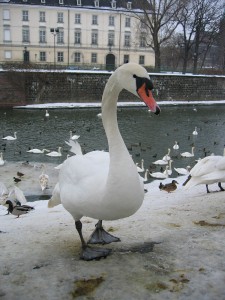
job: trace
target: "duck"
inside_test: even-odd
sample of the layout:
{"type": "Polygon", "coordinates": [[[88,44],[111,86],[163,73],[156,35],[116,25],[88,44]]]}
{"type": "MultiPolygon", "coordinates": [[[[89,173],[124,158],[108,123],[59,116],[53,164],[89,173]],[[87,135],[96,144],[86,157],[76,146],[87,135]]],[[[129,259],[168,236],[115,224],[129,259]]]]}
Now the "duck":
{"type": "Polygon", "coordinates": [[[61,151],[62,147],[58,147],[58,151],[52,151],[52,152],[45,154],[48,156],[54,157],[58,157],[62,156],[62,155],[61,151]]]}
{"type": "Polygon", "coordinates": [[[6,163],[5,162],[3,158],[3,154],[4,153],[0,152],[0,166],[2,166],[6,163]]]}
{"type": "Polygon", "coordinates": [[[2,138],[2,139],[10,141],[16,140],[17,138],[17,132],[14,132],[14,136],[7,136],[2,138]]]}
{"type": "Polygon", "coordinates": [[[8,205],[8,212],[18,217],[16,218],[19,218],[19,216],[25,214],[29,212],[29,209],[21,206],[19,205],[17,205],[13,206],[13,204],[11,200],[7,200],[5,204],[6,205],[8,205]]]}
{"type": "Polygon", "coordinates": [[[74,135],[73,136],[72,131],[70,131],[70,140],[76,140],[80,138],[80,135],[74,135]]]}
{"type": "Polygon", "coordinates": [[[17,174],[18,177],[20,178],[24,176],[24,173],[18,171],[17,174]]]}
{"type": "Polygon", "coordinates": [[[169,193],[174,191],[178,188],[177,187],[178,182],[176,180],[172,180],[172,182],[170,183],[164,184],[160,183],[159,188],[161,190],[167,191],[169,193]]]}
{"type": "Polygon", "coordinates": [[[31,149],[25,152],[37,154],[40,154],[46,152],[51,152],[49,150],[45,149],[39,150],[41,149],[33,148],[35,149],[31,149]]]}
{"type": "Polygon", "coordinates": [[[194,135],[198,135],[197,127],[195,127],[195,130],[191,133],[194,135]]]}
{"type": "Polygon", "coordinates": [[[180,154],[182,157],[193,157],[194,155],[194,151],[195,147],[194,146],[191,148],[191,152],[184,152],[180,154]]]}
{"type": "Polygon", "coordinates": [[[212,184],[217,183],[221,191],[225,191],[221,184],[223,182],[225,182],[225,156],[215,155],[211,155],[199,160],[196,164],[190,171],[190,173],[187,179],[183,184],[183,186],[184,186],[188,189],[197,185],[204,184],[206,185],[206,189],[207,193],[211,193],[210,192],[208,188],[208,185],[212,184]]]}
{"type": "Polygon", "coordinates": [[[84,155],[77,155],[69,157],[59,172],[59,185],[57,198],[63,206],[71,215],[75,222],[75,227],[81,240],[81,251],[80,258],[87,261],[95,259],[105,258],[111,253],[111,249],[109,249],[91,246],[91,244],[107,244],[113,242],[118,242],[121,240],[105,231],[102,224],[104,220],[116,220],[128,217],[132,215],[141,207],[144,197],[144,184],[137,171],[137,168],[127,148],[119,130],[117,119],[117,102],[120,92],[124,89],[139,97],[156,115],[159,115],[160,109],[152,95],[153,84],[145,68],[135,63],[128,63],[118,67],[109,78],[104,89],[102,99],[102,119],[103,125],[108,142],[109,152],[103,151],[93,151],[89,152],[84,155]],[[83,236],[81,218],[85,216],[98,220],[94,231],[87,243],[83,236]]]}
{"type": "Polygon", "coordinates": [[[174,151],[175,150],[179,150],[179,146],[177,141],[176,140],[174,145],[173,146],[174,151]]]}
{"type": "Polygon", "coordinates": [[[15,183],[18,183],[22,180],[20,178],[14,177],[13,178],[15,183]]]}
{"type": "Polygon", "coordinates": [[[48,110],[46,110],[45,113],[45,117],[49,117],[50,116],[48,110]]]}

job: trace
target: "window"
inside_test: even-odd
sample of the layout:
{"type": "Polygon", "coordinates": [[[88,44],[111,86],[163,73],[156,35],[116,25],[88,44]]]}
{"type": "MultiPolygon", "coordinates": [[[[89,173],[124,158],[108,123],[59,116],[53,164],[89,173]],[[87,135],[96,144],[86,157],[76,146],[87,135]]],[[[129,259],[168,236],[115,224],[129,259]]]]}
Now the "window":
{"type": "Polygon", "coordinates": [[[59,4],[64,4],[64,1],[63,0],[59,0],[59,4]]]}
{"type": "Polygon", "coordinates": [[[39,59],[41,62],[45,62],[46,60],[46,52],[41,51],[40,54],[39,59]]]}
{"type": "Polygon", "coordinates": [[[45,12],[44,11],[40,11],[39,14],[39,21],[41,22],[45,22],[46,21],[45,18],[45,12]]]}
{"type": "Polygon", "coordinates": [[[92,53],[91,56],[91,63],[97,63],[97,53],[92,53]]]}
{"type": "Polygon", "coordinates": [[[39,42],[42,43],[46,43],[46,29],[44,28],[40,28],[39,33],[39,42]]]}
{"type": "Polygon", "coordinates": [[[8,26],[4,26],[4,42],[11,42],[11,34],[10,27],[8,26]]]}
{"type": "Polygon", "coordinates": [[[96,0],[94,1],[95,7],[99,7],[99,0],[96,0]]]}
{"type": "Polygon", "coordinates": [[[96,15],[92,15],[92,25],[98,25],[98,16],[96,15]]]}
{"type": "Polygon", "coordinates": [[[22,30],[22,42],[29,42],[30,40],[29,27],[23,27],[22,30]]]}
{"type": "Polygon", "coordinates": [[[80,30],[76,30],[75,33],[75,44],[81,44],[81,31],[80,30]]]}
{"type": "Polygon", "coordinates": [[[57,22],[59,23],[63,23],[64,22],[63,19],[63,13],[62,12],[58,12],[57,15],[57,22]]]}
{"type": "Polygon", "coordinates": [[[140,55],[139,58],[139,64],[144,65],[145,61],[145,57],[142,55],[140,55]]]}
{"type": "Polygon", "coordinates": [[[132,3],[131,2],[127,2],[127,9],[130,10],[132,9],[132,3]]]}
{"type": "Polygon", "coordinates": [[[75,52],[74,57],[74,62],[76,63],[80,63],[81,61],[81,53],[77,52],[75,52]]]}
{"type": "Polygon", "coordinates": [[[77,5],[80,6],[81,6],[81,0],[77,0],[77,5]]]}
{"type": "Polygon", "coordinates": [[[145,36],[141,36],[140,39],[140,47],[146,47],[146,40],[145,36]]]}
{"type": "Polygon", "coordinates": [[[57,61],[59,62],[63,62],[64,60],[64,53],[62,52],[57,52],[57,61]]]}
{"type": "Polygon", "coordinates": [[[81,15],[79,14],[75,14],[75,24],[81,24],[81,15]]]}
{"type": "Polygon", "coordinates": [[[6,50],[4,53],[4,58],[7,59],[11,59],[12,57],[12,52],[10,50],[6,50]]]}
{"type": "Polygon", "coordinates": [[[109,31],[108,36],[108,46],[114,46],[114,38],[115,36],[114,31],[109,31]]]}
{"type": "Polygon", "coordinates": [[[123,61],[124,63],[128,63],[129,61],[129,55],[124,55],[124,60],[123,61]]]}
{"type": "Polygon", "coordinates": [[[93,30],[91,34],[91,44],[94,45],[98,45],[98,31],[97,30],[93,30]]]}
{"type": "Polygon", "coordinates": [[[115,20],[114,16],[109,16],[109,26],[114,26],[114,20],[115,20]]]}
{"type": "Polygon", "coordinates": [[[45,4],[45,0],[41,0],[41,3],[45,4]]]}
{"type": "Polygon", "coordinates": [[[61,30],[60,29],[57,35],[57,44],[64,44],[64,32],[61,30]]]}
{"type": "Polygon", "coordinates": [[[125,32],[124,41],[124,46],[126,47],[130,47],[130,33],[129,32],[125,32]]]}
{"type": "Polygon", "coordinates": [[[116,6],[116,2],[117,1],[113,0],[111,2],[112,9],[113,7],[115,10],[116,6]]]}
{"type": "Polygon", "coordinates": [[[4,9],[3,12],[3,20],[10,20],[10,11],[8,9],[4,9]]]}
{"type": "Polygon", "coordinates": [[[23,10],[22,13],[22,21],[28,21],[28,11],[27,10],[23,10]]]}
{"type": "Polygon", "coordinates": [[[126,17],[125,20],[125,27],[130,27],[131,25],[131,19],[128,17],[126,17]]]}

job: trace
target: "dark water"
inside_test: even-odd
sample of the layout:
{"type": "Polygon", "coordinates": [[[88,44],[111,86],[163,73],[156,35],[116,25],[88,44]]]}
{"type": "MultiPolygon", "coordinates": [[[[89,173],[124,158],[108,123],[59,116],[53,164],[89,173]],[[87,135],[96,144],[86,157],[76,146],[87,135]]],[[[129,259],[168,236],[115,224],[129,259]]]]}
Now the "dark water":
{"type": "MultiPolygon", "coordinates": [[[[160,117],[151,113],[145,108],[123,108],[118,111],[118,121],[121,132],[127,146],[135,162],[140,162],[143,157],[145,168],[148,168],[154,160],[161,159],[167,153],[167,149],[171,147],[171,155],[173,158],[173,167],[185,167],[189,165],[193,166],[195,159],[201,158],[212,153],[222,155],[225,142],[224,131],[225,133],[225,106],[221,105],[213,105],[208,106],[196,106],[197,111],[191,106],[161,106],[162,111],[160,117]],[[180,158],[179,152],[190,151],[192,144],[195,146],[195,158],[180,158]],[[175,141],[178,141],[180,148],[178,153],[172,149],[175,141]],[[198,136],[191,135],[196,126],[198,131],[198,136]]],[[[72,130],[74,134],[80,135],[79,141],[83,150],[87,152],[95,149],[102,150],[107,150],[107,142],[102,125],[102,121],[96,116],[101,110],[93,108],[88,109],[49,109],[50,117],[45,119],[45,109],[18,109],[0,110],[0,136],[1,138],[7,135],[13,135],[15,130],[17,133],[17,141],[11,141],[0,140],[0,151],[3,152],[4,159],[8,161],[28,161],[61,163],[67,156],[69,148],[64,141],[69,139],[69,131],[72,130]],[[49,157],[44,154],[32,154],[25,152],[31,148],[57,150],[59,146],[62,146],[62,157],[57,158],[49,157]]],[[[161,168],[157,167],[156,172],[161,168]]]]}

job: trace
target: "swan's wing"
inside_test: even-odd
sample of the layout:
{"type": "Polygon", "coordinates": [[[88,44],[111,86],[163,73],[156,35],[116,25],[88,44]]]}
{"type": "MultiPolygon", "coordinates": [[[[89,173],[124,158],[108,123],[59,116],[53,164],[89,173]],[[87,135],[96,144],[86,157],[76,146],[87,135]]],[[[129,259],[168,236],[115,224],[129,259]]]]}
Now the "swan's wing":
{"type": "Polygon", "coordinates": [[[69,141],[65,141],[66,144],[71,147],[70,152],[72,152],[77,155],[81,155],[83,154],[82,151],[81,147],[78,141],[70,140],[69,141]]]}
{"type": "Polygon", "coordinates": [[[198,177],[202,176],[207,175],[216,171],[216,170],[220,170],[224,169],[225,171],[225,157],[221,156],[207,156],[199,161],[191,170],[190,173],[192,177],[198,177]]]}
{"type": "Polygon", "coordinates": [[[3,205],[5,202],[9,194],[9,192],[7,188],[3,182],[0,182],[0,205],[3,205]]]}

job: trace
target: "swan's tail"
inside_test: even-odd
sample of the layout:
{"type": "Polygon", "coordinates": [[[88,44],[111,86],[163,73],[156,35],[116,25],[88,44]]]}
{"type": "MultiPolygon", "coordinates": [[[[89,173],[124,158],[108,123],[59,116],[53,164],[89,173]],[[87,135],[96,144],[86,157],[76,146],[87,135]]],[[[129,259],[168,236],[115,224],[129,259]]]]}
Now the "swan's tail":
{"type": "Polygon", "coordinates": [[[61,200],[59,190],[59,184],[57,183],[53,191],[52,196],[49,200],[48,203],[48,208],[53,208],[53,207],[58,205],[61,204],[61,200]]]}

